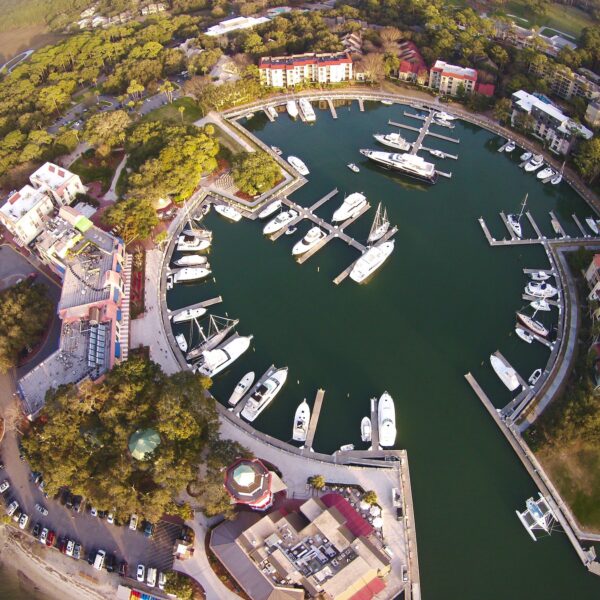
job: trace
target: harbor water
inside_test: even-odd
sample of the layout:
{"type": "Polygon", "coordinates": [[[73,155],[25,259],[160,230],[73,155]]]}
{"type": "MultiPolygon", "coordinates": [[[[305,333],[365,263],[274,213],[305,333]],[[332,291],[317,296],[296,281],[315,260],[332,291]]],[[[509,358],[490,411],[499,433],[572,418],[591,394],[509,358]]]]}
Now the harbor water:
{"type": "MultiPolygon", "coordinates": [[[[306,397],[311,406],[318,387],[327,390],[313,447],[329,453],[349,442],[362,449],[359,421],[369,413],[369,399],[387,390],[395,400],[398,433],[396,446],[408,449],[414,498],[423,596],[426,600],[581,599],[600,598],[600,579],[587,573],[561,532],[534,544],[515,514],[537,490],[509,446],[463,377],[470,370],[499,408],[512,397],[489,366],[489,354],[499,349],[524,378],[546,363],[550,350],[535,342],[529,346],[514,334],[515,312],[525,305],[520,296],[527,281],[522,268],[548,268],[547,256],[539,245],[490,248],[476,219],[483,215],[495,238],[509,237],[498,212],[518,212],[524,194],[529,193],[528,208],[545,235],[553,235],[548,212],[552,209],[570,235],[579,234],[571,216],[574,212],[582,222],[592,211],[566,184],[544,185],[518,167],[520,150],[508,156],[496,150],[505,141],[475,126],[458,121],[454,130],[433,126],[431,130],[460,139],[460,145],[426,136],[424,146],[460,155],[458,161],[429,158],[453,176],[431,187],[410,181],[368,164],[358,149],[378,147],[371,134],[392,131],[388,119],[419,127],[421,122],[404,116],[405,107],[366,103],[365,113],[354,104],[337,108],[338,120],[333,120],[328,110],[318,110],[315,125],[291,121],[285,112],[272,124],[260,113],[244,124],[260,139],[304,160],[310,170],[307,184],[291,198],[308,207],[337,186],[341,192],[316,212],[328,221],[346,194],[364,191],[373,208],[346,231],[364,243],[378,202],[384,202],[393,225],[398,225],[394,253],[366,286],[347,280],[337,287],[331,281],[359,255],[340,240],[333,240],[301,266],[292,259],[291,247],[313,225],[303,220],[296,233],[273,242],[263,236],[261,222],[228,223],[212,211],[204,223],[215,233],[209,257],[215,280],[189,285],[177,285],[167,296],[172,310],[222,294],[224,303],[210,308],[210,313],[240,319],[239,334],[254,334],[252,348],[227,371],[216,377],[212,391],[224,403],[243,374],[253,369],[260,376],[271,364],[290,367],[286,388],[255,422],[257,429],[290,441],[295,408],[306,397]],[[355,175],[345,165],[353,161],[361,171],[355,175]]],[[[555,310],[536,316],[553,327],[557,319],[555,310]]],[[[174,326],[174,331],[190,335],[190,324],[174,326]]],[[[534,236],[529,223],[523,220],[524,237],[534,236]]],[[[408,131],[404,135],[412,142],[418,134],[408,131]]]]}

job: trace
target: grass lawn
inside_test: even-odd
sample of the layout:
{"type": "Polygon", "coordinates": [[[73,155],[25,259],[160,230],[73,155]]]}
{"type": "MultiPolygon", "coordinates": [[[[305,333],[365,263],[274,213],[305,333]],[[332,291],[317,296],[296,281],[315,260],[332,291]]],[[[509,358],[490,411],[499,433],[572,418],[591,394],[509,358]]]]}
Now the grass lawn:
{"type": "Polygon", "coordinates": [[[234,139],[230,136],[221,128],[215,124],[211,123],[215,130],[215,135],[220,145],[229,149],[233,155],[246,151],[245,148],[240,145],[239,142],[234,139]]]}
{"type": "Polygon", "coordinates": [[[73,172],[80,176],[84,184],[93,181],[100,181],[102,185],[102,192],[105,193],[109,188],[115,171],[122,157],[121,153],[112,155],[106,159],[101,159],[95,156],[94,152],[88,152],[75,161],[69,168],[73,172]]]}
{"type": "Polygon", "coordinates": [[[172,122],[181,123],[182,118],[178,109],[182,105],[185,109],[183,115],[183,119],[184,123],[192,123],[203,117],[201,111],[192,98],[187,97],[183,97],[165,105],[145,115],[142,120],[159,120],[165,122],[172,122]]]}
{"type": "Polygon", "coordinates": [[[581,525],[585,528],[600,532],[600,451],[588,447],[581,442],[577,442],[568,446],[557,449],[540,451],[537,455],[550,477],[573,512],[581,525]]]}

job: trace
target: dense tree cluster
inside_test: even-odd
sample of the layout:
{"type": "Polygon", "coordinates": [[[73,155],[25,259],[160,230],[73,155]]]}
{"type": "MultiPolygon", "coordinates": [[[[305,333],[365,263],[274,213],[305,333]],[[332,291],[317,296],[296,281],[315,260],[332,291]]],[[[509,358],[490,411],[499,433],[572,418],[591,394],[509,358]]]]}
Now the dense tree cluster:
{"type": "Polygon", "coordinates": [[[232,175],[236,184],[241,191],[251,196],[260,195],[273,188],[282,178],[281,170],[279,166],[267,153],[260,151],[253,152],[243,152],[235,156],[233,163],[232,175]]]}
{"type": "Polygon", "coordinates": [[[186,575],[177,571],[172,570],[166,573],[166,578],[165,591],[167,594],[176,596],[178,600],[192,600],[194,595],[194,587],[191,579],[186,575]]]}
{"type": "Polygon", "coordinates": [[[45,408],[23,440],[23,445],[32,469],[43,472],[49,494],[55,494],[64,486],[86,497],[96,507],[107,510],[115,509],[121,517],[136,512],[153,521],[172,509],[173,498],[191,481],[196,479],[202,455],[218,437],[218,421],[213,399],[204,393],[209,381],[187,371],[166,377],[157,365],[143,358],[133,358],[114,368],[102,383],[64,386],[49,392],[45,408]],[[129,451],[130,437],[137,429],[153,428],[160,435],[160,444],[146,460],[134,460],[129,451]]]}
{"type": "Polygon", "coordinates": [[[16,365],[19,354],[25,349],[38,343],[48,325],[49,320],[53,310],[53,304],[47,295],[46,285],[34,283],[31,279],[27,279],[5,290],[0,293],[0,372],[5,372],[16,365]]]}

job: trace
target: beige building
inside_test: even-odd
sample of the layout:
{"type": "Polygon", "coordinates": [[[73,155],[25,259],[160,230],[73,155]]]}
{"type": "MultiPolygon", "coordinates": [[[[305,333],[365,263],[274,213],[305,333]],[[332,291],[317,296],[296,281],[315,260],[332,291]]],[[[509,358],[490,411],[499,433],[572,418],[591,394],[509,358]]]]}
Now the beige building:
{"type": "Polygon", "coordinates": [[[308,54],[274,57],[262,57],[259,63],[260,82],[264,85],[277,88],[291,87],[304,83],[338,83],[351,80],[353,76],[353,62],[347,52],[321,54],[307,53],[308,54]]]}
{"type": "Polygon", "coordinates": [[[469,94],[475,91],[477,80],[477,70],[470,68],[465,68],[458,66],[449,64],[438,59],[431,69],[429,77],[429,87],[443,94],[454,96],[458,95],[461,85],[465,93],[469,94]]]}

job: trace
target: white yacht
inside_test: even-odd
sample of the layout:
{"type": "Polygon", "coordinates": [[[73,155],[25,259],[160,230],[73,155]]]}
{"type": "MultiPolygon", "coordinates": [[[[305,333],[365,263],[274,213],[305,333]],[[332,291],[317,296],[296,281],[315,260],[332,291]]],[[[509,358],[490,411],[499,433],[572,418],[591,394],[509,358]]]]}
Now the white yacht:
{"type": "Polygon", "coordinates": [[[599,231],[597,222],[591,217],[585,218],[585,222],[595,235],[598,235],[599,231]]]}
{"type": "Polygon", "coordinates": [[[338,209],[333,213],[332,222],[342,222],[357,215],[367,203],[366,197],[361,193],[355,192],[346,197],[338,209]]]}
{"type": "Polygon", "coordinates": [[[437,182],[438,175],[435,169],[435,165],[426,161],[421,157],[416,155],[383,152],[366,149],[361,149],[360,153],[385,168],[399,172],[411,178],[428,183],[433,184],[437,182]]]}
{"type": "Polygon", "coordinates": [[[258,215],[258,219],[264,219],[272,215],[282,207],[282,199],[278,199],[266,206],[258,215]]]}
{"type": "Polygon", "coordinates": [[[295,119],[297,118],[299,114],[297,105],[295,101],[293,100],[289,100],[286,104],[286,109],[288,113],[291,118],[295,119]]]}
{"type": "Polygon", "coordinates": [[[346,166],[352,171],[356,173],[360,172],[360,170],[358,166],[354,163],[348,163],[346,166]]]}
{"type": "Polygon", "coordinates": [[[277,156],[281,156],[282,154],[282,150],[278,147],[273,145],[269,147],[271,148],[271,149],[277,156]]]}
{"type": "Polygon", "coordinates": [[[387,232],[389,230],[390,224],[385,207],[383,207],[382,203],[379,203],[373,223],[368,236],[368,243],[371,244],[382,238],[387,232]]]}
{"type": "Polygon", "coordinates": [[[542,369],[538,368],[531,374],[528,380],[528,381],[531,386],[535,385],[541,376],[542,374],[542,369]]]}
{"type": "Polygon", "coordinates": [[[537,179],[542,180],[543,180],[554,177],[557,173],[550,167],[546,167],[540,171],[536,174],[537,179]]]}
{"type": "Polygon", "coordinates": [[[457,117],[443,111],[438,111],[435,116],[435,117],[440,119],[444,121],[453,121],[457,119],[457,117]]]}
{"type": "Polygon", "coordinates": [[[196,281],[204,278],[211,274],[210,270],[204,267],[184,267],[177,271],[174,275],[173,280],[175,284],[196,281]]]}
{"type": "Polygon", "coordinates": [[[447,155],[443,152],[439,150],[435,149],[430,149],[429,152],[431,155],[440,158],[445,158],[446,156],[447,155]]]}
{"type": "Polygon", "coordinates": [[[530,305],[534,310],[547,312],[551,310],[551,307],[549,303],[545,300],[541,299],[538,299],[531,302],[530,301],[530,305]]]}
{"type": "Polygon", "coordinates": [[[551,276],[552,275],[544,271],[534,271],[536,272],[529,273],[529,277],[534,281],[544,281],[548,280],[551,276]]]}
{"type": "Polygon", "coordinates": [[[520,160],[523,161],[527,161],[531,159],[533,155],[532,154],[532,153],[527,151],[520,156],[520,160]]]}
{"type": "Polygon", "coordinates": [[[202,353],[201,364],[198,369],[199,373],[208,377],[213,377],[236,361],[249,347],[253,336],[236,336],[232,337],[227,341],[213,350],[207,350],[202,353]]]}
{"type": "Polygon", "coordinates": [[[295,256],[303,254],[308,251],[328,235],[319,227],[315,226],[310,229],[304,237],[293,246],[292,253],[295,256]]]}
{"type": "Polygon", "coordinates": [[[239,381],[229,399],[228,402],[231,406],[235,406],[247,392],[253,384],[255,377],[255,372],[249,372],[239,381]]]}
{"type": "Polygon", "coordinates": [[[562,182],[565,163],[564,161],[559,172],[554,175],[550,181],[551,185],[557,185],[562,182]]]}
{"type": "Polygon", "coordinates": [[[390,447],[394,445],[396,437],[396,431],[395,408],[393,398],[385,391],[384,393],[380,398],[378,404],[378,416],[379,444],[383,447],[390,447]]]}
{"type": "Polygon", "coordinates": [[[203,228],[188,227],[182,231],[182,234],[187,237],[197,237],[201,239],[208,240],[212,241],[212,232],[203,228]]]}
{"type": "Polygon", "coordinates": [[[370,418],[365,416],[361,421],[361,441],[366,442],[371,442],[372,430],[371,422],[370,418]]]}
{"type": "Polygon", "coordinates": [[[407,151],[411,149],[411,145],[398,131],[397,133],[381,134],[378,133],[373,135],[374,139],[383,145],[402,151],[407,151]]]}
{"type": "Polygon", "coordinates": [[[344,452],[346,452],[353,451],[355,448],[354,444],[350,443],[351,444],[345,444],[340,447],[339,451],[344,452]]]}
{"type": "Polygon", "coordinates": [[[530,344],[532,343],[534,339],[532,333],[522,328],[516,326],[515,331],[518,337],[527,343],[530,344]]]}
{"type": "Polygon", "coordinates": [[[301,98],[298,102],[301,111],[304,117],[307,122],[312,122],[316,121],[316,116],[313,108],[309,100],[305,99],[306,98],[301,98]]]}
{"type": "Polygon", "coordinates": [[[393,105],[393,101],[389,100],[382,100],[380,101],[382,105],[390,106],[393,105]]]}
{"type": "Polygon", "coordinates": [[[310,408],[305,398],[302,403],[297,407],[294,418],[293,433],[292,440],[300,442],[305,442],[306,440],[310,418],[310,408]]]}
{"type": "Polygon", "coordinates": [[[184,334],[180,333],[175,336],[175,339],[181,351],[185,353],[186,352],[188,348],[188,344],[184,334]]]}
{"type": "Polygon", "coordinates": [[[278,117],[278,113],[273,106],[266,106],[264,110],[267,115],[274,119],[278,117]]]}
{"type": "Polygon", "coordinates": [[[206,249],[210,247],[211,241],[206,239],[202,239],[198,237],[194,237],[190,236],[181,235],[178,237],[177,248],[176,246],[177,251],[182,252],[190,252],[201,251],[206,249]]]}
{"type": "Polygon", "coordinates": [[[547,337],[550,332],[541,322],[520,312],[516,313],[518,319],[530,330],[538,335],[543,337],[547,337]]]}
{"type": "Polygon", "coordinates": [[[238,211],[232,207],[228,205],[215,205],[215,211],[222,216],[233,222],[239,222],[242,218],[242,214],[238,211]]]}
{"type": "Polygon", "coordinates": [[[360,283],[367,279],[372,274],[381,266],[394,250],[394,240],[369,248],[354,265],[350,273],[350,278],[356,282],[360,283]]]}
{"type": "Polygon", "coordinates": [[[254,390],[241,413],[244,418],[252,423],[270,403],[281,390],[287,378],[289,368],[285,367],[277,370],[273,373],[262,383],[254,390]]]}
{"type": "Polygon", "coordinates": [[[287,157],[287,161],[295,170],[303,176],[307,176],[310,172],[305,163],[299,158],[295,156],[291,155],[287,157]]]}
{"type": "Polygon", "coordinates": [[[555,296],[558,292],[556,288],[545,282],[529,282],[525,289],[525,293],[531,296],[538,298],[551,298],[555,296]]]}
{"type": "Polygon", "coordinates": [[[537,155],[533,155],[531,159],[525,164],[524,168],[526,172],[534,172],[542,166],[543,162],[543,156],[538,154],[537,155]]]}
{"type": "Polygon", "coordinates": [[[185,267],[198,266],[204,265],[208,262],[208,258],[203,255],[191,254],[182,257],[175,261],[174,265],[181,267],[185,267]]]}
{"type": "Polygon", "coordinates": [[[207,311],[207,308],[198,307],[200,308],[187,309],[183,311],[176,314],[172,319],[172,323],[179,323],[188,321],[202,317],[207,311]]]}
{"type": "Polygon", "coordinates": [[[292,210],[283,211],[273,219],[266,224],[263,229],[263,234],[268,235],[272,234],[278,231],[286,226],[292,221],[297,218],[298,214],[296,210],[290,209],[292,210]]]}
{"type": "Polygon", "coordinates": [[[514,141],[510,140],[509,141],[504,151],[507,153],[511,153],[512,152],[516,149],[516,145],[514,141]]]}
{"type": "Polygon", "coordinates": [[[490,355],[490,362],[493,369],[501,380],[510,391],[516,390],[519,386],[519,381],[515,371],[512,367],[508,367],[500,358],[494,355],[490,355]]]}

